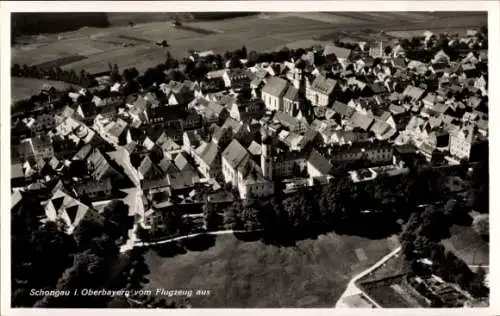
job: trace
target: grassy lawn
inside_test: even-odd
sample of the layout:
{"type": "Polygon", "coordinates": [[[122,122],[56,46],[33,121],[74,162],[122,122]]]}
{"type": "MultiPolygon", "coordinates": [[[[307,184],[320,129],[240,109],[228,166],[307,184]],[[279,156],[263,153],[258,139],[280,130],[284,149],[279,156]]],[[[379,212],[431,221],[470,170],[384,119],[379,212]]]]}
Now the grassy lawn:
{"type": "Polygon", "coordinates": [[[331,233],[312,240],[299,241],[295,246],[285,247],[265,244],[261,241],[242,241],[231,235],[212,237],[204,251],[189,250],[184,253],[172,257],[162,256],[152,249],[146,253],[146,260],[151,273],[145,277],[151,281],[144,287],[171,289],[206,289],[212,291],[209,297],[193,296],[190,300],[193,307],[233,307],[237,308],[254,307],[332,307],[341,295],[351,277],[372,265],[395,247],[394,239],[371,240],[355,236],[341,236],[331,233]]]}
{"type": "Polygon", "coordinates": [[[58,90],[63,90],[71,87],[73,85],[63,82],[57,81],[45,80],[33,78],[29,78],[11,77],[11,103],[21,100],[30,98],[32,95],[40,93],[42,88],[46,84],[52,86],[58,90]]]}
{"type": "Polygon", "coordinates": [[[489,265],[489,244],[485,241],[469,226],[461,226],[455,225],[450,229],[451,237],[442,242],[447,249],[454,252],[457,256],[463,260],[469,265],[489,265]]]}

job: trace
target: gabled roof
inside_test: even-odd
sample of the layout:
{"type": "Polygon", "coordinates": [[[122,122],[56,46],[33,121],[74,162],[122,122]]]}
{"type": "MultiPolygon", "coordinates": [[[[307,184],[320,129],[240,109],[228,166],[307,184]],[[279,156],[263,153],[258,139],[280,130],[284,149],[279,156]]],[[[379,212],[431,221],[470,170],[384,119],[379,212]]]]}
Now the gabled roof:
{"type": "Polygon", "coordinates": [[[217,159],[219,151],[219,149],[218,145],[213,142],[209,142],[201,153],[200,158],[209,166],[213,164],[217,159]]]}
{"type": "Polygon", "coordinates": [[[248,148],[249,153],[255,156],[261,155],[262,150],[261,145],[254,141],[252,141],[248,148]]]}
{"type": "Polygon", "coordinates": [[[411,85],[408,85],[404,91],[403,94],[405,96],[409,96],[413,99],[415,100],[419,100],[423,95],[425,92],[426,91],[422,89],[411,85]]]}
{"type": "Polygon", "coordinates": [[[244,160],[248,159],[249,155],[249,154],[245,148],[235,139],[232,140],[232,141],[222,153],[223,160],[224,158],[232,168],[236,169],[244,160]]]}
{"type": "Polygon", "coordinates": [[[364,130],[368,130],[368,129],[373,122],[374,118],[359,111],[355,111],[351,117],[350,116],[350,121],[353,127],[358,127],[364,130]]]}
{"type": "Polygon", "coordinates": [[[175,142],[172,138],[168,136],[164,133],[162,133],[160,137],[156,140],[156,145],[160,147],[165,151],[171,151],[180,150],[181,148],[181,146],[175,142]]]}
{"type": "Polygon", "coordinates": [[[298,101],[300,100],[299,95],[299,91],[292,85],[290,85],[287,90],[283,97],[284,99],[294,101],[298,101]]]}
{"type": "Polygon", "coordinates": [[[278,122],[288,128],[294,128],[299,122],[299,121],[287,113],[279,111],[274,115],[273,120],[279,121],[278,122]]]}
{"type": "Polygon", "coordinates": [[[323,94],[327,94],[328,95],[332,94],[332,93],[337,85],[337,81],[332,79],[330,79],[320,75],[316,77],[311,85],[311,89],[312,89],[323,94]]]}
{"type": "Polygon", "coordinates": [[[139,174],[143,176],[144,179],[151,179],[155,178],[155,179],[162,176],[162,170],[154,164],[147,154],[142,161],[138,169],[139,174]]]}
{"type": "Polygon", "coordinates": [[[331,170],[332,166],[328,159],[327,159],[320,154],[315,150],[313,150],[310,155],[308,161],[309,165],[310,164],[317,170],[324,175],[328,174],[331,170]]]}
{"type": "Polygon", "coordinates": [[[24,177],[24,173],[22,165],[20,163],[16,163],[11,165],[11,179],[19,178],[23,178],[24,177]]]}
{"type": "Polygon", "coordinates": [[[92,210],[87,206],[60,190],[57,190],[54,194],[47,206],[48,207],[52,206],[56,214],[49,214],[57,217],[49,219],[53,220],[59,218],[63,218],[67,224],[73,227],[77,226],[85,216],[88,211],[92,210]]]}
{"type": "Polygon", "coordinates": [[[266,93],[276,97],[282,97],[285,93],[286,89],[288,86],[288,82],[284,79],[277,77],[272,77],[267,80],[267,81],[265,85],[262,90],[262,93],[266,93]]]}
{"type": "Polygon", "coordinates": [[[180,153],[175,157],[174,162],[176,166],[180,171],[189,170],[193,170],[193,168],[189,163],[186,158],[187,157],[184,157],[183,153],[180,153]]]}
{"type": "Polygon", "coordinates": [[[333,110],[341,115],[345,117],[349,117],[354,113],[355,109],[352,109],[354,108],[348,106],[348,105],[338,101],[335,101],[332,107],[333,110]]]}

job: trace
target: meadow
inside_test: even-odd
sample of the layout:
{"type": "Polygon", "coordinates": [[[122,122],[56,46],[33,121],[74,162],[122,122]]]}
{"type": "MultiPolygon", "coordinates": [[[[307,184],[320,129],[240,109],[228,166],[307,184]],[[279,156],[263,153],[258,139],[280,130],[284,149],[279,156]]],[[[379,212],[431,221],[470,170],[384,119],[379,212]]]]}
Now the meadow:
{"type": "MultiPolygon", "coordinates": [[[[164,61],[167,49],[176,58],[184,58],[190,49],[203,50],[213,50],[220,53],[246,46],[248,50],[267,51],[287,46],[294,47],[316,40],[331,40],[329,34],[342,34],[345,38],[351,32],[362,29],[383,30],[394,36],[412,36],[427,29],[462,31],[473,26],[477,28],[486,23],[486,14],[463,12],[452,15],[444,13],[398,12],[285,12],[259,14],[226,19],[197,21],[192,15],[180,28],[173,27],[170,20],[173,14],[158,14],[148,20],[145,13],[125,14],[122,18],[117,12],[109,16],[111,26],[107,28],[87,27],[57,35],[33,36],[28,44],[23,38],[24,44],[12,46],[12,63],[38,65],[57,60],[57,65],[65,69],[86,70],[90,72],[100,72],[110,63],[116,63],[122,69],[135,66],[141,72],[164,61]],[[164,40],[171,45],[165,49],[154,44],[164,40]],[[132,27],[124,25],[126,20],[133,20],[138,23],[132,27]],[[124,48],[125,44],[132,45],[124,48]]],[[[355,40],[369,40],[373,38],[367,32],[364,36],[355,35],[355,40]]]]}
{"type": "Polygon", "coordinates": [[[190,300],[193,307],[232,307],[236,308],[255,307],[333,307],[345,289],[350,278],[373,264],[397,246],[395,238],[372,240],[355,236],[339,235],[330,233],[314,239],[299,241],[294,246],[279,246],[267,244],[261,241],[243,241],[231,235],[223,236],[209,236],[207,247],[202,249],[192,249],[174,256],[164,256],[159,252],[152,250],[146,253],[146,260],[151,272],[145,277],[150,281],[144,286],[149,288],[184,289],[206,289],[212,291],[210,296],[193,296],[190,300]]]}

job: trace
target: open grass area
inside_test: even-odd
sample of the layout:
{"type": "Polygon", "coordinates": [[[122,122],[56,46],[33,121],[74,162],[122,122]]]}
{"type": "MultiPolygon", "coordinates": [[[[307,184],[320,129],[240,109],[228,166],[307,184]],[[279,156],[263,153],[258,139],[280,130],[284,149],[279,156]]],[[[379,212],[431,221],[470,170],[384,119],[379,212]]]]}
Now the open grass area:
{"type": "Polygon", "coordinates": [[[63,82],[57,81],[45,80],[33,78],[27,78],[11,77],[11,103],[25,99],[29,99],[33,95],[41,92],[42,87],[46,84],[52,86],[58,90],[64,90],[73,86],[73,85],[63,82]]]}
{"type": "MultiPolygon", "coordinates": [[[[146,253],[146,261],[151,272],[146,277],[150,281],[145,287],[151,288],[180,289],[206,289],[212,291],[209,297],[193,296],[190,300],[193,307],[330,307],[334,306],[352,276],[369,267],[393,249],[394,239],[371,240],[355,236],[348,236],[331,233],[320,236],[316,239],[299,241],[295,246],[278,246],[266,244],[261,241],[242,241],[232,236],[208,236],[203,249],[182,251],[178,255],[170,257],[151,250],[146,253]]],[[[192,249],[188,244],[187,248],[192,249]]]]}
{"type": "Polygon", "coordinates": [[[461,226],[455,225],[450,229],[451,237],[442,242],[446,249],[452,251],[460,258],[469,265],[489,265],[489,244],[469,226],[461,226]]]}

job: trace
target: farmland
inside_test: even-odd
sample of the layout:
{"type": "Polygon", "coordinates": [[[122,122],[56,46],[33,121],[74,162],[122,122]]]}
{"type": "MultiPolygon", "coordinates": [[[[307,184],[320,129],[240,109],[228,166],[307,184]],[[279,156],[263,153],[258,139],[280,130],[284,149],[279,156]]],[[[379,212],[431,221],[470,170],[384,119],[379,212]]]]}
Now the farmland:
{"type": "MultiPolygon", "coordinates": [[[[167,49],[176,58],[183,58],[189,49],[204,50],[211,49],[220,53],[246,46],[248,50],[267,51],[287,46],[296,47],[305,43],[314,43],[333,39],[332,34],[340,34],[344,37],[349,37],[349,33],[365,28],[375,31],[383,30],[395,37],[414,36],[418,31],[446,29],[453,32],[462,32],[467,28],[473,27],[477,28],[486,23],[486,13],[462,12],[452,16],[444,13],[398,12],[379,13],[374,12],[290,12],[286,13],[269,13],[218,20],[197,21],[193,16],[185,17],[184,27],[176,28],[166,21],[172,14],[158,17],[145,24],[140,13],[135,13],[131,16],[120,18],[118,13],[113,14],[111,26],[106,28],[86,27],[61,34],[24,37],[21,44],[17,44],[12,47],[12,63],[37,65],[57,60],[57,65],[65,69],[86,70],[90,72],[102,71],[110,63],[116,63],[121,68],[136,67],[140,72],[164,61],[167,49]],[[166,49],[155,45],[155,42],[167,40],[169,45],[166,49]],[[133,20],[139,23],[132,27],[126,25],[125,20],[133,20]]],[[[374,38],[372,33],[358,33],[351,36],[353,40],[369,40],[374,38]]]]}
{"type": "Polygon", "coordinates": [[[57,81],[44,80],[31,78],[25,78],[11,77],[11,87],[12,95],[11,93],[12,104],[17,101],[25,99],[29,99],[32,95],[40,93],[42,87],[46,84],[52,86],[58,90],[64,90],[71,87],[72,85],[63,82],[57,81]]]}
{"type": "Polygon", "coordinates": [[[153,250],[146,253],[146,261],[151,272],[146,277],[149,281],[145,286],[149,288],[184,289],[209,289],[211,293],[210,297],[193,296],[190,300],[193,307],[332,307],[341,295],[351,277],[373,264],[396,246],[394,238],[377,240],[371,240],[354,236],[330,234],[320,236],[316,239],[299,241],[295,246],[284,247],[265,244],[261,241],[241,241],[233,236],[219,236],[209,244],[208,248],[202,251],[190,250],[186,253],[171,257],[167,256],[163,257],[153,250]]]}

